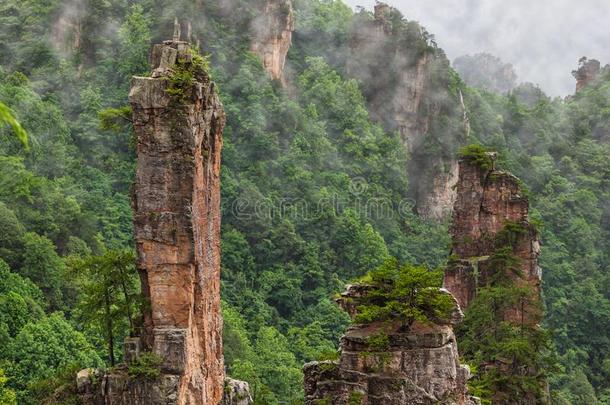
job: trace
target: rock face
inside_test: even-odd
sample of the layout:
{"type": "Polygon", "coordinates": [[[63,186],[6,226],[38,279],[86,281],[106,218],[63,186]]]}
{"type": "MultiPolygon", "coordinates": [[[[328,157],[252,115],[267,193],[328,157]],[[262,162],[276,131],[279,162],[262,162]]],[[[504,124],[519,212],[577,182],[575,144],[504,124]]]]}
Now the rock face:
{"type": "Polygon", "coordinates": [[[399,132],[410,158],[409,168],[410,188],[409,193],[416,203],[417,212],[429,218],[442,219],[450,215],[455,197],[453,186],[457,180],[457,164],[454,157],[457,147],[467,136],[467,118],[464,114],[459,94],[452,94],[446,77],[439,76],[439,71],[448,71],[449,62],[442,51],[429,47],[427,35],[416,23],[408,22],[407,26],[395,27],[396,21],[401,16],[398,11],[384,3],[377,3],[373,19],[364,18],[357,21],[350,33],[350,54],[346,66],[347,75],[360,80],[373,119],[381,123],[387,130],[399,132]],[[441,116],[450,117],[458,123],[464,120],[463,125],[457,124],[454,129],[440,129],[441,116]]]}
{"type": "Polygon", "coordinates": [[[168,77],[179,62],[188,65],[193,57],[187,43],[170,41],[154,47],[152,54],[153,74],[151,78],[137,77],[133,79],[130,95],[137,143],[137,162],[133,201],[135,234],[138,256],[137,266],[141,276],[144,295],[150,300],[150,307],[144,316],[143,347],[161,356],[164,361],[162,368],[167,374],[179,376],[177,404],[218,404],[222,398],[224,374],[222,347],[222,321],[220,309],[220,159],[225,114],[213,83],[207,75],[200,75],[190,88],[184,88],[180,101],[168,93],[168,77]]]}
{"type": "Polygon", "coordinates": [[[249,405],[253,402],[252,398],[250,394],[250,388],[248,383],[241,381],[231,379],[227,378],[225,381],[224,394],[223,400],[220,405],[249,405]]]}
{"type": "Polygon", "coordinates": [[[261,11],[256,18],[252,20],[251,25],[252,37],[251,50],[261,58],[264,67],[272,79],[283,81],[284,77],[284,67],[287,54],[291,46],[295,20],[291,0],[265,0],[261,11]]]}
{"type": "MultiPolygon", "coordinates": [[[[408,331],[403,331],[399,324],[376,323],[351,327],[342,338],[340,359],[336,361],[314,362],[304,365],[306,405],[375,405],[379,404],[398,405],[410,404],[417,405],[437,404],[468,405],[479,404],[478,399],[468,396],[466,384],[470,374],[468,368],[460,365],[453,325],[463,318],[457,305],[451,322],[426,324],[414,323],[408,331]],[[371,338],[382,332],[388,337],[388,344],[382,348],[371,343],[371,338]]],[[[368,293],[366,286],[351,285],[338,301],[351,316],[356,315],[359,299],[368,293]]]]}
{"type": "Polygon", "coordinates": [[[150,304],[145,306],[143,328],[140,339],[129,339],[126,343],[126,361],[134,361],[143,352],[152,352],[161,359],[160,377],[153,380],[130,377],[129,373],[119,367],[103,377],[101,391],[92,396],[106,405],[149,404],[218,405],[223,398],[224,370],[220,300],[220,157],[225,114],[213,83],[204,69],[198,66],[188,43],[174,40],[155,46],[152,53],[152,77],[134,77],[129,95],[137,144],[137,163],[133,199],[135,237],[137,248],[137,267],[140,274],[143,294],[150,304]],[[185,69],[191,71],[196,80],[171,86],[173,72],[185,69]]]}
{"type": "MultiPolygon", "coordinates": [[[[540,247],[538,232],[528,221],[529,203],[520,186],[518,178],[509,173],[494,169],[496,154],[488,153],[488,165],[477,164],[470,158],[462,158],[459,162],[459,179],[457,185],[457,199],[455,203],[451,232],[453,240],[452,255],[445,272],[444,287],[454,295],[463,309],[467,308],[472,301],[479,285],[485,285],[496,270],[493,258],[500,244],[504,244],[507,237],[511,238],[512,253],[518,261],[523,278],[515,278],[515,282],[528,284],[539,299],[540,294],[541,272],[538,262],[540,247]]],[[[509,317],[520,321],[525,320],[537,325],[540,318],[539,310],[517,307],[509,317]]]]}
{"type": "Polygon", "coordinates": [[[590,59],[590,60],[584,57],[579,60],[579,68],[571,73],[577,79],[576,88],[576,92],[580,91],[589,84],[595,81],[600,73],[601,69],[601,65],[599,61],[595,59],[590,59]]]}

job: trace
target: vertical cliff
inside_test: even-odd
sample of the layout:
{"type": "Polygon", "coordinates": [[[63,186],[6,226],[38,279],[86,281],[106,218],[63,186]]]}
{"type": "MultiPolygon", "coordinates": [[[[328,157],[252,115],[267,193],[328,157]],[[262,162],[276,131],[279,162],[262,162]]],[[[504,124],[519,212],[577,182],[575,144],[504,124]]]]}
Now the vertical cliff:
{"type": "Polygon", "coordinates": [[[251,43],[251,50],[261,58],[264,67],[272,79],[283,81],[284,77],[284,67],[287,54],[291,46],[295,20],[291,0],[266,0],[258,6],[262,9],[257,11],[257,14],[251,22],[251,30],[252,34],[251,43]]]}
{"type": "MultiPolygon", "coordinates": [[[[304,365],[306,405],[370,405],[385,404],[392,405],[415,404],[474,405],[479,403],[477,399],[468,395],[466,384],[470,375],[469,368],[460,365],[456,341],[453,326],[461,321],[463,315],[456,302],[450,319],[430,322],[414,322],[407,327],[398,319],[352,326],[341,339],[341,352],[339,361],[312,362],[304,365]]],[[[372,291],[365,285],[350,285],[337,302],[353,317],[358,314],[358,308],[362,301],[372,291]]]]}
{"type": "MultiPolygon", "coordinates": [[[[498,251],[510,246],[510,252],[518,266],[513,277],[515,282],[530,287],[539,301],[541,278],[541,270],[538,264],[540,246],[537,229],[528,222],[529,202],[521,188],[519,180],[512,174],[495,169],[496,153],[477,152],[478,156],[463,156],[459,162],[459,176],[451,232],[453,240],[452,255],[445,273],[444,286],[456,297],[462,308],[466,310],[475,296],[478,288],[492,282],[495,274],[499,272],[498,251]]],[[[516,307],[512,316],[519,318],[523,315],[530,323],[537,324],[540,319],[540,310],[533,310],[523,313],[524,308],[516,307]]]]}
{"type": "Polygon", "coordinates": [[[458,339],[463,356],[476,364],[478,372],[474,377],[474,384],[484,390],[486,398],[496,405],[531,405],[548,403],[548,390],[545,373],[549,365],[549,336],[539,325],[542,318],[541,293],[541,270],[537,263],[540,250],[538,230],[529,221],[529,204],[517,178],[511,174],[495,169],[496,153],[485,152],[481,147],[471,146],[463,150],[459,165],[459,177],[451,232],[453,240],[452,254],[445,271],[444,287],[456,297],[466,314],[464,322],[459,327],[458,339]]]}
{"type": "Polygon", "coordinates": [[[409,194],[415,200],[417,211],[426,217],[440,219],[449,217],[455,198],[453,186],[457,180],[457,163],[454,157],[458,146],[463,143],[468,131],[458,89],[452,87],[453,78],[446,55],[433,43],[432,37],[417,23],[405,20],[397,10],[383,3],[377,3],[372,20],[367,14],[357,16],[350,32],[350,53],[346,67],[347,74],[360,80],[373,119],[383,124],[387,130],[400,132],[406,151],[410,154],[408,171],[410,182],[409,194]]]}
{"type": "Polygon", "coordinates": [[[116,368],[103,377],[101,388],[89,390],[91,401],[107,405],[158,404],[219,405],[224,393],[224,367],[222,345],[222,322],[220,306],[220,156],[225,115],[213,83],[210,79],[204,59],[194,53],[186,42],[175,40],[154,46],[152,54],[152,76],[133,78],[130,94],[137,147],[137,167],[133,194],[134,226],[137,251],[137,264],[146,301],[141,338],[126,341],[126,363],[137,362],[143,352],[151,352],[160,359],[159,378],[135,378],[129,364],[116,368]]]}
{"type": "Polygon", "coordinates": [[[579,68],[571,73],[577,81],[576,86],[576,91],[577,93],[588,85],[596,80],[600,73],[601,69],[601,65],[599,61],[595,59],[589,59],[584,57],[579,60],[579,68]]]}
{"type": "Polygon", "coordinates": [[[152,53],[153,73],[151,78],[134,77],[130,94],[137,142],[137,163],[133,202],[135,235],[143,292],[151,302],[145,317],[143,339],[145,347],[165,359],[162,367],[166,372],[180,376],[177,404],[216,404],[221,400],[224,375],[222,351],[222,323],[220,309],[220,156],[225,115],[218,96],[200,57],[194,55],[186,43],[175,41],[155,46],[152,53]]]}

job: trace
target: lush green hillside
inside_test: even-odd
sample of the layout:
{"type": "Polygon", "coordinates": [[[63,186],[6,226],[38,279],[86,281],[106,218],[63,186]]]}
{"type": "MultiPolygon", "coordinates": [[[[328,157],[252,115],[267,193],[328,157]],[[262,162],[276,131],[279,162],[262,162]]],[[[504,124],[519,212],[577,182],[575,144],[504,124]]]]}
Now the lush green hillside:
{"type": "MultiPolygon", "coordinates": [[[[80,2],[5,0],[0,7],[0,101],[8,105],[30,135],[30,148],[27,152],[8,126],[0,133],[0,335],[0,367],[9,381],[0,380],[0,399],[15,391],[21,404],[40,403],[72,369],[109,363],[107,320],[113,319],[111,330],[117,358],[122,338],[131,332],[128,314],[139,305],[117,290],[108,293],[114,304],[110,311],[91,311],[102,285],[111,285],[116,274],[99,271],[118,261],[119,252],[132,249],[130,191],[135,157],[125,107],[131,75],[147,73],[147,52],[151,43],[171,37],[174,17],[193,19],[193,34],[202,41],[202,50],[211,54],[213,73],[228,115],[222,169],[223,239],[223,291],[225,326],[225,357],[230,375],[250,381],[258,404],[297,403],[301,395],[301,363],[331,355],[348,321],[330,299],[347,282],[378,266],[388,257],[436,268],[444,263],[449,241],[445,224],[428,223],[415,215],[408,199],[407,156],[398,135],[371,121],[360,84],[345,75],[349,31],[355,18],[367,18],[368,14],[356,15],[338,0],[297,0],[297,32],[289,55],[291,72],[288,90],[268,79],[259,60],[249,52],[248,22],[257,11],[257,2],[235,0],[227,3],[150,0],[84,0],[80,2]],[[75,13],[82,16],[77,39],[66,22],[75,13]]],[[[543,222],[543,265],[548,327],[554,330],[560,365],[552,381],[559,404],[610,403],[610,306],[608,262],[609,174],[608,152],[610,101],[610,77],[568,101],[540,98],[528,107],[520,102],[528,88],[517,89],[508,98],[467,87],[451,76],[464,94],[474,139],[501,151],[506,167],[520,176],[530,189],[537,217],[543,222]]],[[[405,45],[424,46],[441,53],[423,30],[418,37],[404,37],[405,45]]]]}

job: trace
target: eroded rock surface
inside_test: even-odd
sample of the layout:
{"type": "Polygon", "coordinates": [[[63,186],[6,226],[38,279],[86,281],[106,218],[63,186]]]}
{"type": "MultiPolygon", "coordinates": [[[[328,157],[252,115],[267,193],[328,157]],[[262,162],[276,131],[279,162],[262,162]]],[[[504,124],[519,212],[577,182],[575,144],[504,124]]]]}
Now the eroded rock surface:
{"type": "Polygon", "coordinates": [[[252,37],[251,46],[251,50],[261,58],[264,67],[272,79],[283,81],[286,58],[292,42],[292,34],[294,30],[295,19],[293,10],[291,0],[264,0],[261,12],[252,20],[251,25],[252,37]]]}
{"type": "MultiPolygon", "coordinates": [[[[304,365],[306,405],[369,405],[386,404],[390,405],[421,404],[473,405],[479,403],[477,399],[468,395],[466,384],[470,374],[468,368],[460,365],[453,325],[463,318],[457,304],[451,321],[426,324],[414,323],[406,332],[399,323],[378,323],[352,326],[342,338],[340,359],[336,361],[313,362],[304,365]],[[370,339],[381,333],[387,336],[388,344],[383,347],[372,344],[370,339]]],[[[338,301],[351,316],[355,316],[359,300],[367,293],[367,286],[351,285],[338,301]]]]}
{"type": "Polygon", "coordinates": [[[126,360],[132,363],[143,352],[152,352],[161,359],[160,377],[151,379],[129,376],[127,365],[116,368],[104,376],[97,390],[91,388],[93,400],[106,405],[149,404],[219,405],[224,393],[224,370],[220,300],[220,157],[225,114],[213,83],[205,70],[198,67],[188,44],[174,39],[155,46],[152,53],[152,77],[134,77],[129,97],[132,107],[137,149],[137,168],[133,194],[134,226],[137,251],[137,267],[141,278],[143,294],[150,304],[145,306],[143,330],[139,339],[128,339],[125,344],[126,360]],[[190,69],[195,77],[194,82],[174,84],[172,91],[168,91],[174,71],[190,69]]]}
{"type": "Polygon", "coordinates": [[[150,309],[145,315],[143,346],[157,354],[164,360],[162,368],[167,374],[180,376],[177,403],[194,404],[218,404],[222,396],[224,365],[222,351],[222,321],[220,311],[220,156],[225,115],[213,83],[207,75],[200,75],[191,87],[182,89],[182,95],[169,95],[167,78],[178,63],[187,65],[193,56],[187,43],[176,41],[154,46],[153,52],[153,78],[134,77],[130,94],[137,145],[137,162],[133,201],[135,234],[138,256],[137,266],[141,276],[144,294],[150,299],[150,309]]]}
{"type": "Polygon", "coordinates": [[[599,61],[595,59],[588,59],[584,57],[579,60],[579,68],[571,73],[577,79],[576,88],[576,92],[580,91],[588,85],[592,83],[596,80],[600,73],[601,69],[601,65],[599,61]]]}
{"type": "MultiPolygon", "coordinates": [[[[529,202],[521,188],[519,180],[512,174],[494,169],[496,157],[495,153],[489,153],[489,166],[480,165],[467,158],[459,159],[459,179],[457,185],[457,197],[453,213],[451,232],[453,240],[452,255],[445,272],[444,287],[455,296],[464,311],[474,299],[478,285],[485,285],[497,269],[492,259],[495,252],[506,243],[506,237],[511,237],[512,253],[519,262],[522,278],[515,278],[515,282],[530,285],[536,297],[540,296],[541,270],[537,263],[540,249],[538,232],[529,222],[529,202]]],[[[540,315],[539,310],[516,308],[511,316],[521,319],[525,309],[526,317],[533,323],[538,323],[540,315]]]]}
{"type": "Polygon", "coordinates": [[[457,180],[457,163],[454,156],[457,148],[468,135],[469,126],[460,95],[451,93],[449,85],[439,72],[448,70],[449,62],[442,51],[430,49],[422,50],[425,36],[417,24],[408,23],[410,32],[406,34],[403,26],[395,27],[395,21],[399,15],[397,10],[383,3],[377,3],[373,20],[359,20],[350,33],[350,53],[346,67],[347,74],[361,81],[372,119],[383,124],[387,130],[399,132],[406,150],[410,156],[408,169],[410,184],[409,194],[415,201],[418,213],[428,218],[444,219],[449,217],[455,200],[454,186],[457,180]],[[441,117],[451,117],[457,122],[464,121],[454,129],[440,128],[448,122],[441,123],[441,117]]]}
{"type": "Polygon", "coordinates": [[[250,388],[247,382],[240,381],[229,378],[225,379],[224,396],[221,405],[250,405],[253,401],[250,392],[250,388]]]}

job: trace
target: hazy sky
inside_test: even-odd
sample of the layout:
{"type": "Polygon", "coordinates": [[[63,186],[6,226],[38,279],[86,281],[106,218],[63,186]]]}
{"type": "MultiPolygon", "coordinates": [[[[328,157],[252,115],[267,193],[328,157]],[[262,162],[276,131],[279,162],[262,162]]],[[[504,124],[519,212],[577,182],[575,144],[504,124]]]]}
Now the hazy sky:
{"type": "MultiPolygon", "coordinates": [[[[393,0],[385,0],[389,4],[398,8],[408,19],[419,21],[430,33],[435,34],[438,43],[446,52],[452,62],[458,55],[489,52],[514,65],[521,81],[530,81],[540,85],[549,95],[565,95],[573,93],[575,84],[571,71],[578,66],[578,59],[582,56],[599,59],[603,65],[610,62],[610,0],[393,0]]],[[[344,0],[347,4],[372,9],[376,0],[344,0]]]]}

